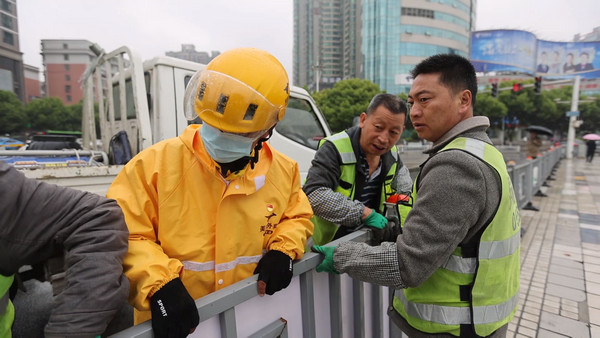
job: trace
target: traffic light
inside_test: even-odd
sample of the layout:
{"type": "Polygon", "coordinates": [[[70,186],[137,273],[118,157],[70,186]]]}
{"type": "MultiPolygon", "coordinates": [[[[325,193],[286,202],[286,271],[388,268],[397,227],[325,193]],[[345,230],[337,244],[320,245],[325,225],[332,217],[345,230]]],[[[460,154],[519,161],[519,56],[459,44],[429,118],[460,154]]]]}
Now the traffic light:
{"type": "Polygon", "coordinates": [[[495,98],[496,97],[498,96],[498,83],[492,83],[491,92],[491,96],[495,98]]]}
{"type": "Polygon", "coordinates": [[[542,90],[542,77],[540,76],[536,77],[535,78],[535,83],[534,90],[535,94],[540,94],[542,90]]]}
{"type": "Polygon", "coordinates": [[[521,83],[514,83],[513,86],[512,92],[515,93],[517,93],[523,89],[523,87],[521,83]]]}

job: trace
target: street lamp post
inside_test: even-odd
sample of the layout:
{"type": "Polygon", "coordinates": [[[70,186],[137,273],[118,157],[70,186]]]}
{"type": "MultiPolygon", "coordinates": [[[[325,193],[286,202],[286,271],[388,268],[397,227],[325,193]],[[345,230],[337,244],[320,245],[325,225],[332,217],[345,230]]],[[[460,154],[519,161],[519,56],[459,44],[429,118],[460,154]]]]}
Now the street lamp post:
{"type": "MultiPolygon", "coordinates": [[[[575,134],[575,126],[577,117],[572,114],[569,119],[569,124],[567,142],[567,151],[566,155],[567,159],[572,159],[573,155],[573,146],[575,134]]],[[[574,80],[572,97],[571,104],[571,112],[576,112],[578,109],[579,92],[580,80],[580,75],[576,75],[574,80]]]]}
{"type": "Polygon", "coordinates": [[[320,63],[313,66],[313,67],[315,74],[316,92],[319,92],[319,86],[321,75],[321,67],[320,63]]]}

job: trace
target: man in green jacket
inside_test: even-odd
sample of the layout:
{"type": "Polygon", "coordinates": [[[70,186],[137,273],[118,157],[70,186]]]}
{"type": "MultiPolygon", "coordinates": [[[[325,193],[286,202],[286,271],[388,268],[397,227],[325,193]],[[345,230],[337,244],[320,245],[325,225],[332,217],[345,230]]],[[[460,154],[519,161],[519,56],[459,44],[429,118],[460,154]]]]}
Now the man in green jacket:
{"type": "Polygon", "coordinates": [[[336,247],[314,246],[314,250],[324,254],[325,258],[316,270],[347,274],[359,280],[396,288],[392,306],[388,314],[408,337],[428,337],[483,336],[502,337],[506,335],[508,324],[517,310],[519,285],[520,257],[520,216],[513,189],[502,155],[492,144],[485,131],[489,125],[487,117],[473,116],[477,85],[475,71],[469,60],[456,55],[442,54],[429,57],[417,65],[412,72],[414,81],[408,97],[411,121],[420,138],[433,142],[428,158],[422,165],[412,191],[413,206],[395,243],[385,242],[378,246],[369,246],[363,243],[345,242],[336,247]]]}
{"type": "MultiPolygon", "coordinates": [[[[314,212],[313,222],[315,226],[313,240],[315,244],[321,245],[343,236],[363,226],[375,229],[384,241],[382,229],[389,223],[383,215],[383,203],[390,195],[398,193],[410,194],[412,183],[409,172],[400,159],[396,147],[404,128],[407,111],[406,104],[396,96],[383,93],[375,96],[371,101],[366,111],[360,115],[360,124],[324,139],[321,143],[310,168],[303,189],[308,197],[314,212]]],[[[387,229],[386,234],[393,234],[392,229],[387,229]]]]}

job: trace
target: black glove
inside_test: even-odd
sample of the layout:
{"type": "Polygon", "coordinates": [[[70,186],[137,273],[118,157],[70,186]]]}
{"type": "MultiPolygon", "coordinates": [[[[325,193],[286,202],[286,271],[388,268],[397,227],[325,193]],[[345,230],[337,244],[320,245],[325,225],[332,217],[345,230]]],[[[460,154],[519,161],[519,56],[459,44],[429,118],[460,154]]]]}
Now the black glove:
{"type": "Polygon", "coordinates": [[[395,216],[387,216],[386,218],[388,221],[386,225],[383,229],[371,229],[372,233],[372,238],[371,245],[379,245],[383,242],[395,242],[398,236],[402,233],[402,229],[400,224],[400,220],[395,216]]]}
{"type": "Polygon", "coordinates": [[[292,260],[288,255],[276,250],[269,251],[262,257],[254,271],[254,274],[258,273],[258,292],[260,296],[264,295],[265,291],[267,295],[272,295],[276,292],[286,287],[290,284],[293,275],[292,260]],[[260,284],[262,280],[266,285],[266,290],[264,284],[260,284]]]}
{"type": "Polygon", "coordinates": [[[197,308],[194,301],[179,278],[176,278],[166,284],[153,294],[150,300],[152,317],[152,326],[155,337],[167,337],[172,338],[181,337],[185,337],[192,333],[199,323],[199,316],[197,308]]]}

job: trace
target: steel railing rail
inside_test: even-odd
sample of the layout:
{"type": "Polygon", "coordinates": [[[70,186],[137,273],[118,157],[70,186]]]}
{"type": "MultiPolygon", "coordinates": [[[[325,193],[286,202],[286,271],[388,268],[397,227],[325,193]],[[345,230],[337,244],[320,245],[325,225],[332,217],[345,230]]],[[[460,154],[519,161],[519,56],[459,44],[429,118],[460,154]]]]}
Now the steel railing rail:
{"type": "MultiPolygon", "coordinates": [[[[196,304],[200,317],[201,325],[210,320],[218,320],[217,337],[231,337],[244,336],[261,337],[290,336],[317,337],[319,332],[318,325],[323,323],[322,318],[316,318],[316,312],[325,304],[328,308],[324,310],[328,315],[328,335],[335,337],[343,336],[345,329],[351,328],[355,336],[366,336],[389,337],[397,334],[399,330],[387,317],[386,311],[388,307],[392,292],[389,288],[353,280],[346,275],[318,274],[315,269],[321,260],[320,255],[308,252],[298,261],[294,263],[294,277],[299,284],[301,318],[281,318],[265,322],[261,328],[252,332],[243,332],[239,329],[243,320],[249,320],[238,315],[237,309],[245,303],[257,298],[257,276],[255,275],[196,300],[196,304]],[[292,332],[288,326],[288,320],[301,321],[300,332],[292,332]],[[327,288],[328,297],[320,297],[322,291],[319,287],[327,288]],[[351,306],[350,318],[342,312],[351,306]],[[326,275],[327,283],[318,282],[324,277],[318,275],[326,275]],[[349,279],[350,283],[345,284],[345,279],[349,279]]],[[[564,147],[559,147],[546,152],[540,157],[515,165],[507,166],[512,181],[519,208],[525,206],[551,175],[556,164],[565,156],[564,147]]],[[[120,332],[110,337],[153,337],[151,323],[148,321],[120,332]]],[[[360,230],[330,243],[333,246],[344,241],[354,241],[367,242],[370,238],[370,231],[360,230]]],[[[207,336],[205,331],[198,336],[207,336]]],[[[281,304],[283,308],[292,304],[281,304]]],[[[416,173],[411,170],[411,176],[416,173]]]]}

